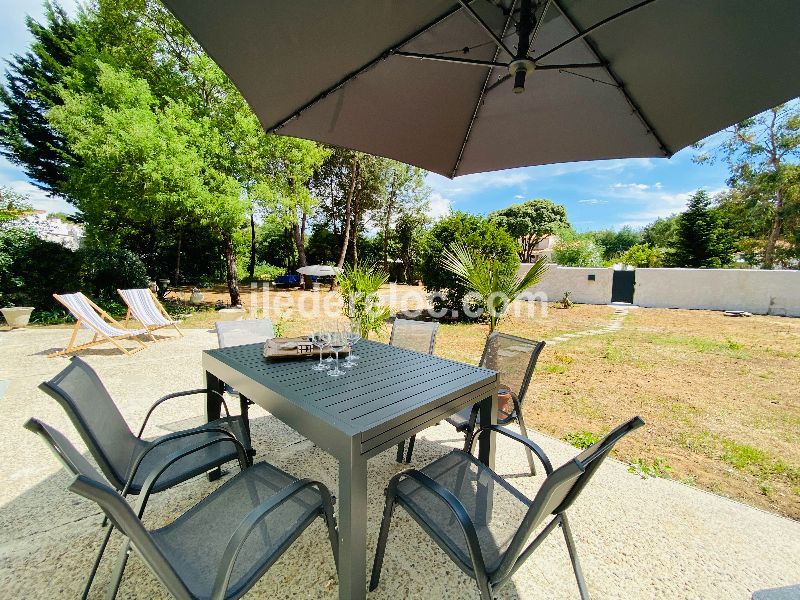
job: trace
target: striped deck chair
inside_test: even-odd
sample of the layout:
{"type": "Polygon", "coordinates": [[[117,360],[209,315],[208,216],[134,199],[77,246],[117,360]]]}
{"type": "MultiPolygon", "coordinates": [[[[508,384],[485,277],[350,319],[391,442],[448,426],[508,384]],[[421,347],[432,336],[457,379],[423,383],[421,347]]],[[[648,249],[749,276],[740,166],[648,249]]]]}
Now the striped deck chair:
{"type": "Polygon", "coordinates": [[[184,336],[177,325],[181,321],[173,320],[150,289],[117,289],[118,292],[128,307],[125,322],[127,328],[130,317],[134,318],[146,328],[151,338],[156,342],[156,339],[151,332],[164,327],[174,327],[179,334],[184,336]]]}
{"type": "Polygon", "coordinates": [[[69,294],[52,294],[59,303],[63,304],[76,320],[68,345],[64,350],[49,354],[48,358],[77,351],[102,343],[111,343],[127,355],[131,354],[145,348],[145,344],[135,337],[148,333],[148,329],[126,329],[101,308],[80,292],[69,294]],[[84,344],[74,345],[78,331],[82,328],[87,329],[95,334],[92,341],[84,344]],[[118,340],[126,339],[131,338],[139,345],[135,349],[129,350],[122,346],[118,340]]]}

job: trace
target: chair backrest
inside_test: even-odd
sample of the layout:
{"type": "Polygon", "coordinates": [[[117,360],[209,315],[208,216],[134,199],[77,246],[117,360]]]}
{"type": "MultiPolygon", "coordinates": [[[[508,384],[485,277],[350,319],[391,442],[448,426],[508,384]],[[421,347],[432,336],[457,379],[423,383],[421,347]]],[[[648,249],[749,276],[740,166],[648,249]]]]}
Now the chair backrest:
{"type": "Polygon", "coordinates": [[[55,295],[56,297],[72,314],[77,319],[81,321],[84,327],[93,328],[113,337],[117,332],[114,326],[106,322],[103,318],[91,304],[86,296],[81,291],[76,293],[55,295]]]}
{"type": "Polygon", "coordinates": [[[165,319],[159,306],[150,289],[119,289],[118,292],[121,295],[133,314],[140,323],[147,325],[160,323],[165,319]]]}
{"type": "Polygon", "coordinates": [[[218,341],[219,348],[257,343],[262,343],[269,339],[276,338],[272,321],[266,317],[262,319],[234,321],[216,321],[216,330],[218,341]]]}
{"type": "Polygon", "coordinates": [[[71,491],[96,502],[116,527],[126,535],[148,565],[176,598],[191,598],[188,589],[153,540],[151,536],[130,506],[119,493],[105,483],[102,478],[90,464],[60,432],[35,419],[31,419],[25,424],[25,428],[38,434],[52,450],[62,464],[75,477],[67,488],[71,491]]]}
{"type": "Polygon", "coordinates": [[[480,366],[497,371],[499,375],[499,387],[509,389],[518,400],[520,404],[524,401],[535,367],[545,342],[531,340],[503,333],[493,332],[486,340],[480,366]]]}
{"type": "Polygon", "coordinates": [[[548,515],[562,513],[573,503],[618,441],[627,434],[645,424],[641,418],[636,416],[616,428],[606,436],[554,471],[546,478],[533,500],[520,527],[510,545],[498,571],[510,568],[525,545],[530,535],[548,515]]]}
{"type": "Polygon", "coordinates": [[[121,489],[125,483],[130,462],[140,442],[131,431],[108,392],[95,372],[90,366],[78,357],[71,357],[69,365],[49,381],[42,383],[39,387],[55,399],[65,410],[103,472],[110,482],[121,489]]]}
{"type": "Polygon", "coordinates": [[[396,318],[393,323],[389,344],[407,349],[429,354],[433,354],[435,345],[436,336],[439,326],[439,322],[427,322],[396,318]]]}

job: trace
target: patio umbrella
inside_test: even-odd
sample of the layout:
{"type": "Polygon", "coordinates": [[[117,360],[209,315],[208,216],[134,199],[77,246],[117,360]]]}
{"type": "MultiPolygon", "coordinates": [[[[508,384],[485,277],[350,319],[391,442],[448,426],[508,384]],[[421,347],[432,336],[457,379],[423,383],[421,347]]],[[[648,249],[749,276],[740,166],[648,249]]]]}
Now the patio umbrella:
{"type": "Polygon", "coordinates": [[[339,268],[327,265],[311,265],[297,269],[297,272],[303,275],[321,277],[332,277],[337,275],[341,270],[339,268]]]}
{"type": "Polygon", "coordinates": [[[795,0],[601,0],[270,0],[164,0],[167,5],[243,93],[267,131],[316,140],[397,159],[451,177],[490,170],[567,161],[635,157],[667,157],[699,139],[800,93],[800,34],[800,3],[795,0]]]}

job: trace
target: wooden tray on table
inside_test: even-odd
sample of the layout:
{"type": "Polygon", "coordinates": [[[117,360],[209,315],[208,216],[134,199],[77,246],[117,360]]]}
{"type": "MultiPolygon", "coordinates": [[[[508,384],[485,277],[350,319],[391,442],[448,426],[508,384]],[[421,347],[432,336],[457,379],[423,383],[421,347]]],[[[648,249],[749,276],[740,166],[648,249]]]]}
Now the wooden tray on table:
{"type": "MultiPolygon", "coordinates": [[[[263,347],[263,356],[268,359],[294,359],[319,356],[319,349],[313,345],[308,337],[298,337],[296,338],[275,338],[268,340],[263,347]]],[[[335,352],[328,347],[322,349],[322,357],[335,356],[335,352]]],[[[344,347],[339,352],[339,357],[342,358],[347,356],[349,352],[349,347],[344,347]]]]}

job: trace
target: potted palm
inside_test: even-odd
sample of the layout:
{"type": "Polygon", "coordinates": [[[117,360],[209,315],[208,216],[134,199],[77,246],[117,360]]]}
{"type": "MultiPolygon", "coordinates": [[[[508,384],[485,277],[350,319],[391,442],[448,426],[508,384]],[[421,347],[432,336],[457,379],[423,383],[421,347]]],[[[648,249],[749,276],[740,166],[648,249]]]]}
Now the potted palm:
{"type": "Polygon", "coordinates": [[[374,265],[359,265],[353,266],[345,265],[344,269],[336,277],[340,293],[344,300],[343,311],[346,317],[360,324],[360,334],[363,339],[368,339],[370,333],[380,331],[384,323],[390,314],[389,307],[381,305],[378,289],[388,281],[388,273],[374,265]]]}

